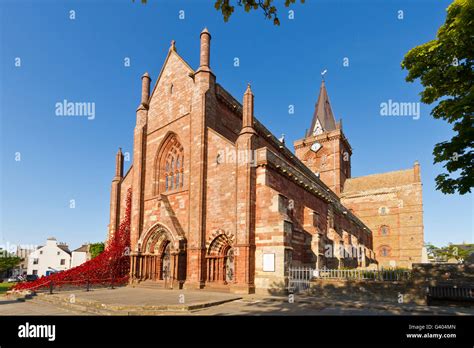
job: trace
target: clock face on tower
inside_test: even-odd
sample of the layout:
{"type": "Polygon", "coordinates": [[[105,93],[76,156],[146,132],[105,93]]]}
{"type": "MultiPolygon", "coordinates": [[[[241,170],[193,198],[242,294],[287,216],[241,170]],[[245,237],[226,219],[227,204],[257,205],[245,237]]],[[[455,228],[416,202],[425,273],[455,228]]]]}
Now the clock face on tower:
{"type": "Polygon", "coordinates": [[[316,153],[316,152],[322,148],[322,145],[320,143],[316,142],[312,144],[310,148],[310,150],[316,153]]]}

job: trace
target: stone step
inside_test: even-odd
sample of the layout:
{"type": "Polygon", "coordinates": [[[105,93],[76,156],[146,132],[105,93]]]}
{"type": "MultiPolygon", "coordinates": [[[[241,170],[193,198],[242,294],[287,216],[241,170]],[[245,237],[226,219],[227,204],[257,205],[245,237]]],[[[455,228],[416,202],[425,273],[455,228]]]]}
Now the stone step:
{"type": "Polygon", "coordinates": [[[110,304],[104,304],[97,301],[87,300],[77,297],[72,298],[63,294],[41,294],[34,299],[30,301],[47,303],[67,309],[87,313],[98,315],[152,315],[189,314],[194,311],[213,306],[240,299],[240,297],[238,297],[201,303],[197,303],[176,305],[132,305],[110,304]]]}
{"type": "Polygon", "coordinates": [[[44,298],[35,298],[32,302],[40,304],[45,304],[45,303],[53,305],[60,308],[72,311],[77,313],[77,312],[86,314],[103,315],[110,315],[107,313],[102,312],[104,311],[99,311],[92,308],[87,307],[87,306],[70,303],[69,304],[61,301],[57,301],[47,300],[44,298]]]}
{"type": "MultiPolygon", "coordinates": [[[[162,283],[158,283],[154,281],[143,281],[141,282],[140,282],[128,285],[126,286],[133,288],[138,288],[157,289],[165,289],[162,283]]],[[[174,290],[172,289],[170,288],[170,290],[174,290]]]]}

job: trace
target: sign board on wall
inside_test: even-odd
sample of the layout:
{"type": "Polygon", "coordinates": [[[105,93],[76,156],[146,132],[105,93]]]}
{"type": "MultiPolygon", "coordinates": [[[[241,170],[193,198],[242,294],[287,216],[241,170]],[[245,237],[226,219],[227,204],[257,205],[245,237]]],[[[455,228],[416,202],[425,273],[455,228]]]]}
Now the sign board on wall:
{"type": "Polygon", "coordinates": [[[263,271],[268,272],[275,272],[275,254],[273,253],[269,254],[263,254],[263,271]]]}

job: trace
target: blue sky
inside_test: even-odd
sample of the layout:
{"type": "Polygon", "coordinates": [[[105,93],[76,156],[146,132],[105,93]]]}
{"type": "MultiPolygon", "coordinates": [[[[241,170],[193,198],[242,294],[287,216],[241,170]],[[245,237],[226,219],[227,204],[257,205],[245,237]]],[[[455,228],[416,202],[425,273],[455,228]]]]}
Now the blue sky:
{"type": "Polygon", "coordinates": [[[291,149],[293,141],[302,137],[310,122],[320,83],[320,71],[327,69],[326,84],[336,118],[342,118],[344,130],[353,148],[352,165],[353,176],[410,168],[415,160],[420,161],[423,181],[425,240],[438,244],[452,242],[473,241],[473,196],[444,195],[434,189],[434,178],[442,168],[433,165],[432,149],[435,144],[451,137],[451,127],[443,122],[433,120],[429,114],[431,106],[422,105],[420,118],[380,116],[380,103],[390,100],[401,102],[418,102],[421,85],[405,83],[406,71],[401,71],[400,62],[410,48],[434,38],[437,29],[444,21],[448,1],[311,1],[293,7],[295,19],[289,21],[286,10],[280,12],[282,25],[276,28],[259,13],[246,14],[238,8],[227,24],[209,0],[153,1],[144,6],[138,1],[23,1],[3,0],[0,6],[1,50],[1,124],[1,169],[0,244],[41,244],[51,235],[75,248],[84,242],[103,241],[106,235],[109,216],[110,183],[114,173],[114,159],[118,146],[131,153],[136,109],[140,99],[140,76],[147,70],[154,81],[160,70],[172,39],[176,40],[177,51],[194,68],[199,61],[199,33],[206,25],[212,34],[211,65],[218,82],[240,100],[247,83],[251,82],[255,97],[256,116],[279,137],[283,132],[291,149]],[[93,121],[83,117],[56,117],[55,104],[64,100],[76,102],[94,102],[96,109],[93,121]],[[295,105],[295,114],[288,114],[288,105],[295,105]],[[349,58],[349,67],[342,66],[344,57],[349,58]],[[240,67],[234,67],[234,58],[240,58],[240,67]],[[130,58],[130,67],[123,66],[125,58],[130,58]],[[21,58],[21,67],[15,67],[16,58],[21,58]],[[75,12],[75,20],[69,18],[71,9],[75,12]],[[403,19],[398,19],[398,10],[403,10],[403,19]],[[75,209],[70,208],[71,199],[75,200],[75,209]],[[14,160],[17,153],[21,154],[21,161],[14,160]],[[183,9],[185,18],[178,18],[183,9]]]}

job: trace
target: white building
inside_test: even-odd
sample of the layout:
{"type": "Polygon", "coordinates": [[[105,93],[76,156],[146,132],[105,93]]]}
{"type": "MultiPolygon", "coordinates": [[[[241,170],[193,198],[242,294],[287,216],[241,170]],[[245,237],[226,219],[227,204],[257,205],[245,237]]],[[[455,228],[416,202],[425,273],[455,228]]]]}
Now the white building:
{"type": "Polygon", "coordinates": [[[79,248],[72,251],[71,268],[78,266],[87,261],[90,260],[89,244],[84,244],[79,248]]]}
{"type": "Polygon", "coordinates": [[[47,239],[47,241],[45,246],[40,247],[31,253],[28,258],[28,265],[27,272],[29,275],[34,274],[41,277],[52,273],[69,269],[71,266],[71,252],[66,244],[60,243],[53,237],[47,239]]]}

